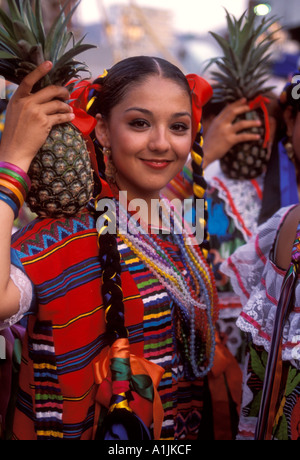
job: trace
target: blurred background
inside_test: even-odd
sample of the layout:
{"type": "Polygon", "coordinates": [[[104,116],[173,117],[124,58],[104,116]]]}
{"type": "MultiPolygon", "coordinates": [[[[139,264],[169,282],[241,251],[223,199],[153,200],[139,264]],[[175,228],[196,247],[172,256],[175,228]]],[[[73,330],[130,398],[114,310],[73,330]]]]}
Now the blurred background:
{"type": "MultiPolygon", "coordinates": [[[[72,28],[78,36],[86,34],[85,42],[96,44],[97,48],[86,53],[83,57],[95,78],[103,69],[108,68],[116,61],[129,56],[141,54],[161,56],[175,63],[185,72],[189,72],[203,74],[203,70],[208,59],[220,55],[220,49],[208,31],[212,31],[226,36],[225,8],[238,18],[248,8],[254,8],[258,16],[276,16],[282,29],[278,34],[278,39],[272,51],[271,71],[275,84],[280,89],[290,74],[297,68],[300,51],[300,15],[299,0],[271,0],[264,2],[248,0],[88,0],[82,0],[73,18],[72,28]]],[[[45,15],[50,24],[58,11],[60,0],[44,0],[45,15]]]]}
{"type": "MultiPolygon", "coordinates": [[[[89,66],[93,77],[97,76],[103,69],[108,68],[116,61],[129,56],[141,54],[161,56],[175,63],[186,73],[198,73],[208,77],[203,70],[208,59],[220,55],[220,50],[216,42],[208,32],[213,31],[226,37],[225,8],[237,18],[248,8],[254,8],[258,16],[276,16],[282,28],[278,35],[276,45],[272,51],[271,73],[279,87],[297,67],[300,53],[300,15],[299,0],[269,0],[265,2],[249,0],[81,0],[72,20],[71,27],[77,37],[86,35],[85,42],[96,44],[98,48],[87,52],[81,57],[89,66]]],[[[64,0],[42,0],[46,21],[46,27],[50,25],[59,11],[60,4],[64,4],[64,0]]],[[[0,0],[0,5],[5,7],[6,1],[0,0]]],[[[77,0],[70,3],[76,5],[77,0]]]]}
{"type": "MultiPolygon", "coordinates": [[[[274,95],[279,95],[289,77],[299,68],[300,46],[300,15],[299,0],[269,0],[265,2],[250,0],[81,0],[69,26],[77,40],[85,35],[85,43],[93,43],[98,47],[79,56],[90,68],[92,80],[103,73],[104,69],[108,69],[117,61],[130,56],[143,54],[163,57],[178,65],[184,73],[198,73],[211,81],[210,74],[213,66],[204,71],[209,59],[222,55],[222,51],[209,32],[214,32],[226,38],[227,28],[225,9],[238,19],[247,9],[255,9],[258,19],[275,16],[278,20],[275,26],[277,40],[270,51],[271,55],[268,86],[274,86],[274,95]]],[[[45,28],[49,29],[65,0],[42,0],[45,28]]],[[[5,109],[0,107],[0,137],[4,125],[5,109]]],[[[11,85],[7,87],[7,98],[8,100],[14,89],[11,85]]],[[[28,217],[24,211],[24,223],[21,218],[19,227],[25,225],[28,217]]],[[[0,0],[0,6],[7,10],[7,0],[0,0]]],[[[79,0],[70,0],[69,9],[76,5],[79,0]]]]}

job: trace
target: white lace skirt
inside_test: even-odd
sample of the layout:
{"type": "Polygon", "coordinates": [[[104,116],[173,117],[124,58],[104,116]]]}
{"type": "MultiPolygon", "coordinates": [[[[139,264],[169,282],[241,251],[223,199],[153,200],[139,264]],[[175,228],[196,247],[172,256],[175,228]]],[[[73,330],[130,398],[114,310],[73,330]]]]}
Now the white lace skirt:
{"type": "MultiPolygon", "coordinates": [[[[269,352],[276,311],[280,295],[282,283],[286,272],[275,265],[272,259],[272,251],[280,228],[286,216],[294,206],[289,206],[280,210],[264,224],[259,227],[257,232],[248,243],[240,248],[222,264],[221,269],[230,279],[235,292],[240,296],[243,306],[242,311],[237,321],[237,325],[242,331],[250,333],[255,345],[262,346],[269,352]]],[[[294,367],[300,369],[300,278],[296,284],[295,305],[286,322],[283,333],[283,340],[282,359],[291,362],[294,367]]]]}

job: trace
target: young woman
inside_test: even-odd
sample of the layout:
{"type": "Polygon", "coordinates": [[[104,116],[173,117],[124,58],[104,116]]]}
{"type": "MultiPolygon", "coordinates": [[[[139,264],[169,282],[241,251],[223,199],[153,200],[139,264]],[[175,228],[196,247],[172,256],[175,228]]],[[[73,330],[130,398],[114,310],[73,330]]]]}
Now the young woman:
{"type": "MultiPolygon", "coordinates": [[[[153,209],[152,202],[160,198],[160,192],[182,168],[192,147],[196,183],[194,190],[200,197],[203,191],[201,135],[199,129],[202,103],[210,97],[211,91],[208,83],[194,75],[185,77],[178,68],[160,58],[136,57],[121,61],[96,81],[89,95],[89,111],[97,120],[94,140],[99,163],[98,194],[95,205],[71,218],[38,219],[14,235],[11,250],[10,237],[14,216],[10,200],[0,199],[0,234],[1,254],[0,316],[4,326],[12,325],[25,315],[29,316],[24,344],[13,430],[15,439],[124,439],[133,438],[178,439],[203,437],[202,427],[208,432],[203,415],[206,396],[210,402],[206,378],[213,365],[217,298],[211,271],[198,244],[188,244],[188,232],[176,232],[181,222],[178,216],[171,217],[173,231],[165,235],[165,213],[153,209]],[[147,222],[152,222],[153,214],[145,212],[139,221],[139,230],[134,216],[119,199],[121,191],[127,193],[128,204],[137,198],[147,205],[144,209],[153,211],[158,225],[157,232],[148,231],[147,222]],[[106,178],[103,166],[102,149],[107,157],[106,178]],[[107,230],[114,219],[116,224],[116,234],[107,230]],[[124,222],[129,225],[126,232],[119,231],[124,222]],[[101,209],[104,199],[107,206],[101,209]]],[[[7,170],[14,169],[27,182],[26,173],[33,158],[55,124],[73,121],[74,117],[68,104],[69,95],[65,88],[49,87],[31,95],[32,86],[51,69],[51,63],[44,63],[25,78],[9,104],[6,124],[0,149],[0,160],[7,170]]]]}
{"type": "MultiPolygon", "coordinates": [[[[243,399],[239,430],[239,439],[277,440],[300,440],[300,340],[299,287],[300,210],[299,205],[295,204],[280,209],[268,220],[258,228],[258,232],[246,245],[239,249],[222,265],[221,269],[230,277],[236,293],[240,295],[243,305],[243,310],[237,322],[240,329],[248,334],[250,339],[244,376],[243,399]]],[[[283,104],[286,134],[293,149],[292,157],[298,173],[300,154],[299,146],[300,124],[299,99],[293,96],[297,83],[289,83],[280,97],[283,104]]],[[[296,177],[294,170],[289,183],[290,190],[294,191],[292,177],[296,177]]]]}

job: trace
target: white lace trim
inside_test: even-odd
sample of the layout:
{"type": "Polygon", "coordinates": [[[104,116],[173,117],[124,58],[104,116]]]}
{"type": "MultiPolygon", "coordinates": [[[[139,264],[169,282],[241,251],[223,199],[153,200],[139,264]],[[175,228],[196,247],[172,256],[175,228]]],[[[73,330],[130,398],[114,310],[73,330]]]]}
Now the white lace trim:
{"type": "Polygon", "coordinates": [[[246,354],[244,367],[243,374],[243,385],[242,400],[240,417],[239,422],[239,432],[237,436],[237,440],[254,440],[256,427],[257,423],[257,417],[245,416],[243,412],[245,407],[253,401],[253,394],[248,385],[248,380],[251,375],[247,373],[248,371],[249,354],[246,354]]]}
{"type": "MultiPolygon", "coordinates": [[[[261,207],[261,198],[259,197],[255,188],[250,180],[243,180],[231,179],[225,176],[221,169],[220,170],[217,176],[212,177],[209,181],[210,184],[217,189],[220,197],[224,202],[227,215],[232,218],[237,229],[243,234],[245,241],[248,241],[252,235],[256,232],[258,226],[257,223],[259,214],[261,207]],[[242,224],[233,210],[226,193],[221,186],[218,179],[223,183],[233,199],[235,208],[242,219],[244,226],[242,224]]],[[[264,175],[260,175],[256,180],[261,190],[263,189],[264,175]]]]}
{"type": "MultiPolygon", "coordinates": [[[[238,328],[251,334],[254,345],[263,346],[265,350],[269,352],[276,311],[280,295],[281,287],[285,272],[279,269],[272,261],[269,256],[281,223],[292,206],[280,210],[267,222],[259,227],[257,236],[253,237],[249,242],[240,248],[222,264],[221,269],[230,279],[234,290],[240,297],[243,305],[243,309],[237,321],[238,328]]],[[[290,314],[283,331],[283,347],[282,356],[283,360],[291,362],[296,368],[300,369],[300,277],[296,285],[295,302],[294,309],[290,314]]]]}
{"type": "Polygon", "coordinates": [[[33,293],[32,292],[32,286],[30,281],[28,277],[19,269],[13,265],[11,265],[10,273],[10,277],[20,292],[20,297],[19,310],[16,314],[9,318],[4,321],[0,321],[0,330],[10,327],[15,324],[18,323],[29,310],[31,305],[33,293]]]}
{"type": "Polygon", "coordinates": [[[218,291],[219,305],[219,318],[222,319],[231,319],[235,318],[236,320],[240,314],[242,309],[240,297],[234,292],[230,291],[226,291],[222,292],[223,291],[219,292],[218,291]]]}

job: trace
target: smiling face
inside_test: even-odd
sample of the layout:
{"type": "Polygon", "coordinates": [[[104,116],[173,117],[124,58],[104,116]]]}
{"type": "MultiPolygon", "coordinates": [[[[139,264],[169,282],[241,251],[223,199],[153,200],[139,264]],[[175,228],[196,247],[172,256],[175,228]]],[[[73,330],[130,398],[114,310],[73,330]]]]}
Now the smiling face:
{"type": "Polygon", "coordinates": [[[97,119],[96,135],[99,141],[104,147],[110,147],[112,154],[112,159],[117,171],[116,182],[120,190],[127,191],[128,199],[141,198],[146,200],[159,197],[160,192],[177,174],[184,166],[191,148],[192,138],[191,100],[189,94],[178,84],[170,79],[159,76],[150,76],[143,82],[130,88],[121,101],[113,107],[109,119],[105,120],[98,114],[97,119]]]}

